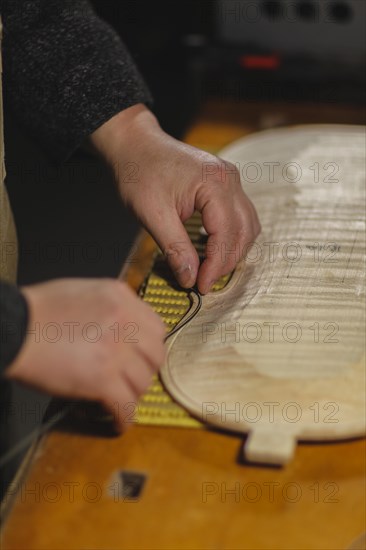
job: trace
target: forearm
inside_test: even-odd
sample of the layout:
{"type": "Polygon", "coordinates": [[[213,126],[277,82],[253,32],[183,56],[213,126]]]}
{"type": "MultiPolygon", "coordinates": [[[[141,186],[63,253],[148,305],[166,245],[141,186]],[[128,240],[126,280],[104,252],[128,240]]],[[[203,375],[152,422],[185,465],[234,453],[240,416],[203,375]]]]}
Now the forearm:
{"type": "Polygon", "coordinates": [[[69,1],[59,0],[1,0],[3,31],[4,87],[7,100],[17,119],[50,156],[58,161],[64,160],[94,131],[119,112],[139,103],[151,104],[151,96],[126,47],[111,27],[97,17],[86,0],[69,1]]]}

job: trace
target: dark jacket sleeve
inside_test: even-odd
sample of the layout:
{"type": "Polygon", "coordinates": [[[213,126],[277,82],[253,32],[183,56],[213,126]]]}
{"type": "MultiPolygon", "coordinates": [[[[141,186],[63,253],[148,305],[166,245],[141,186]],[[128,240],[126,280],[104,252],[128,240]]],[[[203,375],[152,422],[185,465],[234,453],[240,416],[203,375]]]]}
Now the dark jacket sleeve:
{"type": "Polygon", "coordinates": [[[16,286],[0,281],[0,374],[3,374],[6,368],[16,357],[21,347],[25,337],[28,323],[28,308],[26,300],[20,291],[16,286]]]}
{"type": "Polygon", "coordinates": [[[151,97],[126,48],[116,33],[107,24],[97,17],[87,0],[2,0],[0,6],[3,25],[3,56],[5,97],[17,119],[50,156],[57,161],[65,160],[92,132],[117,113],[137,103],[151,104],[151,97]]]}

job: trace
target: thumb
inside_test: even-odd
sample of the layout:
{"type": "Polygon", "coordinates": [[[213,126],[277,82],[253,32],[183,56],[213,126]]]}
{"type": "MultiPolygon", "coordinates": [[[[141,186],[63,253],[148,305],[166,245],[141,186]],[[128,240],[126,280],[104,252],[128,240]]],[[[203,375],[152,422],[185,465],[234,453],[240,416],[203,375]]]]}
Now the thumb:
{"type": "Polygon", "coordinates": [[[165,216],[153,228],[148,227],[149,230],[161,249],[167,260],[179,284],[185,288],[191,288],[196,282],[199,265],[199,260],[198,255],[189,237],[185,228],[176,212],[165,216]]]}

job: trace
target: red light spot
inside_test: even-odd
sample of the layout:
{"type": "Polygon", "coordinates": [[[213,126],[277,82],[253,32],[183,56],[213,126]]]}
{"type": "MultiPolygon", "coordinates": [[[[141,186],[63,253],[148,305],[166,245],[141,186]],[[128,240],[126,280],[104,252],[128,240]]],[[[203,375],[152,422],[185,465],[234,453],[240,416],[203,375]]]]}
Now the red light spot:
{"type": "Polygon", "coordinates": [[[281,63],[280,57],[277,55],[271,55],[267,56],[261,55],[244,55],[239,58],[239,63],[241,67],[248,69],[274,70],[278,69],[281,63]]]}

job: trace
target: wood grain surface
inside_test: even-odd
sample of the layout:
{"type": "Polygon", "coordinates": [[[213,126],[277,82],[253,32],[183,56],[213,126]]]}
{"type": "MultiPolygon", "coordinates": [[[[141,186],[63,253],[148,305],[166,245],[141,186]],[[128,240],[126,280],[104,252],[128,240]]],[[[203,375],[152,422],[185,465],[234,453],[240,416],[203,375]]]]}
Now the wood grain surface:
{"type": "MultiPolygon", "coordinates": [[[[365,532],[365,488],[366,448],[363,440],[323,444],[308,443],[299,445],[294,459],[286,468],[260,467],[242,462],[242,437],[218,431],[139,426],[135,425],[120,438],[101,431],[87,435],[69,425],[69,431],[56,431],[44,438],[24,469],[25,474],[16,486],[12,487],[4,507],[7,517],[2,529],[1,550],[122,549],[346,549],[365,532]],[[115,473],[121,469],[146,474],[146,481],[139,498],[133,500],[118,498],[115,473]]],[[[261,128],[282,124],[315,122],[354,123],[364,122],[364,114],[358,109],[332,105],[238,104],[215,102],[207,105],[186,138],[189,143],[214,151],[245,135],[261,128]]],[[[151,241],[143,241],[135,255],[141,262],[130,264],[127,274],[128,281],[137,288],[144,276],[142,272],[151,260],[151,241]]]]}
{"type": "Polygon", "coordinates": [[[258,467],[237,462],[241,447],[241,438],[210,431],[135,426],[122,437],[108,439],[56,433],[49,436],[38,451],[36,460],[5,527],[1,548],[17,550],[90,549],[254,549],[330,549],[345,549],[365,528],[365,445],[363,441],[322,445],[300,445],[294,460],[284,469],[258,467]],[[119,499],[115,492],[115,472],[121,469],[143,473],[148,477],[141,496],[137,501],[119,499]]]}
{"type": "Polygon", "coordinates": [[[225,429],[250,433],[245,456],[256,462],[284,464],[293,457],[296,439],[309,440],[341,439],[365,435],[365,393],[365,159],[366,151],[365,128],[345,125],[308,125],[262,132],[234,143],[221,152],[222,157],[236,165],[241,173],[244,187],[256,206],[262,225],[262,232],[251,250],[227,250],[226,243],[217,243],[214,252],[223,258],[232,253],[242,260],[227,287],[221,292],[204,296],[199,313],[172,338],[162,376],[165,385],[175,398],[198,418],[225,429]],[[318,167],[322,175],[313,172],[318,167]]]}

